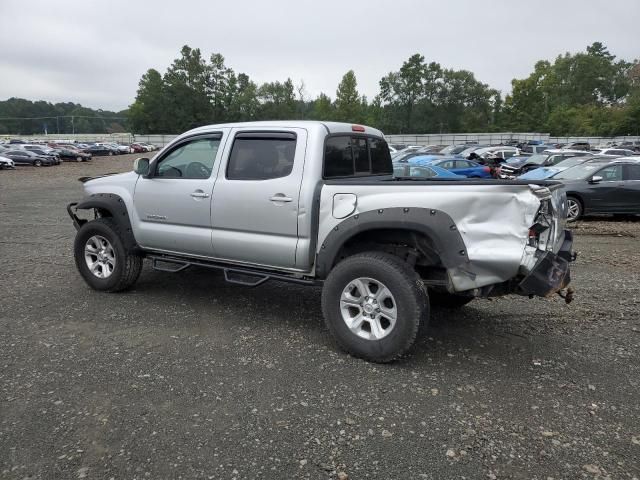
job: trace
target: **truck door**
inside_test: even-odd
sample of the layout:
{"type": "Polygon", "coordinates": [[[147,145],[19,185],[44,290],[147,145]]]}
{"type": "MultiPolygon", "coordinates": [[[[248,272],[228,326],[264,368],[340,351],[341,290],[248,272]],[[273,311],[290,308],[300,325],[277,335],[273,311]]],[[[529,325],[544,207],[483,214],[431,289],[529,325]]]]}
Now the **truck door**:
{"type": "Polygon", "coordinates": [[[298,128],[259,128],[235,128],[225,148],[224,157],[213,192],[211,216],[214,256],[219,259],[250,263],[283,268],[295,268],[296,249],[298,242],[298,217],[299,195],[303,172],[307,137],[306,130],[298,128]]]}
{"type": "Polygon", "coordinates": [[[150,179],[141,177],[137,181],[134,196],[134,207],[138,220],[134,233],[141,246],[153,249],[209,257],[213,256],[211,225],[211,200],[221,149],[224,132],[221,132],[187,138],[173,146],[170,150],[164,152],[157,162],[153,162],[150,179]]]}

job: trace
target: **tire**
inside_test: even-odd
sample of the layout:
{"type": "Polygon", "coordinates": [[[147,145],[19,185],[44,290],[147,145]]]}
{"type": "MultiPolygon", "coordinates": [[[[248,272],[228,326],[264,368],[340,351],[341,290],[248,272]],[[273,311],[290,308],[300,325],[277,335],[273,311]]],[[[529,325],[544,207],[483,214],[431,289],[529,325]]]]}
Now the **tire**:
{"type": "Polygon", "coordinates": [[[324,284],[322,295],[322,309],[326,325],[341,349],[354,356],[373,362],[384,363],[392,361],[406,352],[413,345],[422,321],[426,324],[429,313],[429,304],[427,291],[416,272],[407,264],[391,254],[380,252],[367,252],[346,258],[331,270],[324,284]],[[376,315],[375,319],[371,320],[363,314],[367,313],[372,316],[376,315]],[[395,311],[395,323],[390,322],[393,316],[395,311]],[[347,320],[352,324],[351,329],[347,324],[347,320]],[[372,289],[377,284],[379,288],[372,289]]]}
{"type": "Polygon", "coordinates": [[[41,167],[42,165],[42,161],[40,160],[35,160],[34,162],[34,166],[37,167],[41,167]]]}
{"type": "Polygon", "coordinates": [[[109,156],[113,156],[113,152],[111,151],[109,151],[108,154],[109,156]]]}
{"type": "Polygon", "coordinates": [[[433,290],[429,289],[429,295],[430,305],[448,309],[457,309],[462,307],[474,300],[474,297],[433,290]]]}
{"type": "Polygon", "coordinates": [[[76,158],[76,162],[82,162],[83,160],[84,159],[80,156],[79,156],[77,157],[76,158]]]}
{"type": "Polygon", "coordinates": [[[572,196],[567,196],[567,222],[573,222],[577,220],[582,217],[583,213],[583,206],[581,200],[576,197],[572,196]]]}
{"type": "Polygon", "coordinates": [[[142,257],[130,254],[125,249],[120,230],[118,226],[111,218],[103,217],[86,223],[81,227],[76,236],[74,244],[74,257],[77,268],[86,283],[94,290],[109,292],[116,292],[126,290],[135,284],[141,272],[143,261],[142,257]],[[106,241],[111,248],[112,263],[107,269],[103,266],[96,269],[96,273],[103,273],[102,277],[90,270],[89,261],[97,256],[86,252],[90,244],[94,247],[101,244],[102,240],[106,241]],[[87,255],[91,256],[90,260],[87,259],[87,255]]]}

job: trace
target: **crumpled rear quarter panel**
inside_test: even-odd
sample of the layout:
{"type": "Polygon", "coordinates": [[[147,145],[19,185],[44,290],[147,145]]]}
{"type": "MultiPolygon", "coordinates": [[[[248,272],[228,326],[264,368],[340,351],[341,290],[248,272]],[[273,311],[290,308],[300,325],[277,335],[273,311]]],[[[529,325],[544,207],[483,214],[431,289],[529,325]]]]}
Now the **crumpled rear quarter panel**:
{"type": "Polygon", "coordinates": [[[529,228],[534,222],[540,203],[538,197],[525,185],[494,185],[486,184],[468,185],[434,184],[388,183],[381,182],[374,184],[348,185],[325,185],[322,190],[320,211],[319,248],[332,229],[345,219],[334,218],[332,211],[334,194],[351,194],[357,195],[356,207],[352,215],[387,208],[419,208],[440,210],[448,214],[453,220],[464,241],[469,262],[448,271],[455,291],[462,291],[502,282],[510,279],[517,275],[528,238],[529,228]]]}

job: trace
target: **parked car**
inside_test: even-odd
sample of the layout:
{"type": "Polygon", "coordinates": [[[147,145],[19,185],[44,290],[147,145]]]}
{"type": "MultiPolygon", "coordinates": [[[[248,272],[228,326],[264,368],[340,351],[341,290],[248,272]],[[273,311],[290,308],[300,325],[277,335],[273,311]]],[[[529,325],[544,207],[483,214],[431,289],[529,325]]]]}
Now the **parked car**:
{"type": "Polygon", "coordinates": [[[134,143],[130,145],[130,146],[133,151],[133,153],[144,153],[148,151],[148,149],[142,145],[138,143],[134,143]]]}
{"type": "Polygon", "coordinates": [[[412,158],[420,156],[428,156],[434,158],[442,158],[444,155],[437,153],[427,153],[422,152],[419,150],[411,151],[403,153],[400,153],[392,157],[393,163],[406,163],[412,158]]]}
{"type": "Polygon", "coordinates": [[[481,145],[475,144],[477,145],[472,145],[461,151],[458,155],[464,158],[469,158],[470,155],[477,150],[479,150],[482,148],[490,147],[490,145],[481,145]]]}
{"type": "Polygon", "coordinates": [[[441,154],[448,155],[457,155],[468,148],[469,148],[469,145],[464,144],[466,145],[451,145],[446,147],[441,150],[440,151],[441,154]]]}
{"type": "Polygon", "coordinates": [[[620,148],[628,149],[632,150],[636,152],[640,152],[640,140],[635,140],[637,141],[624,141],[617,145],[616,146],[620,148]]]}
{"type": "Polygon", "coordinates": [[[576,142],[570,143],[564,146],[563,149],[570,150],[576,150],[589,151],[591,148],[589,142],[579,141],[580,142],[576,142]]]}
{"type": "Polygon", "coordinates": [[[44,146],[36,145],[21,145],[21,148],[32,152],[38,155],[49,158],[55,165],[59,165],[61,162],[60,156],[52,149],[48,147],[44,146]]]}
{"type": "Polygon", "coordinates": [[[15,165],[14,161],[10,158],[3,156],[0,155],[0,170],[9,169],[15,169],[15,165]]]}
{"type": "Polygon", "coordinates": [[[92,145],[82,149],[87,153],[89,153],[93,156],[111,156],[115,154],[114,149],[110,147],[103,145],[92,145]]]}
{"type": "Polygon", "coordinates": [[[389,146],[390,147],[391,147],[398,151],[402,150],[408,146],[405,144],[395,143],[389,144],[389,146]]]}
{"type": "Polygon", "coordinates": [[[43,166],[50,166],[55,164],[54,161],[49,158],[42,156],[36,154],[27,150],[21,149],[15,149],[5,151],[1,154],[5,157],[9,158],[14,161],[15,165],[30,165],[38,167],[43,166]]]}
{"type": "Polygon", "coordinates": [[[546,297],[566,287],[570,281],[572,233],[564,229],[565,197],[560,184],[514,182],[508,185],[485,180],[448,182],[393,178],[393,166],[382,132],[370,127],[342,123],[281,120],[204,126],[177,137],[152,159],[137,158],[132,172],[83,179],[84,199],[66,206],[77,232],[74,243],[75,264],[84,281],[95,290],[117,293],[135,285],[146,257],[156,269],[177,272],[194,265],[223,270],[227,281],[254,287],[274,278],[303,286],[322,285],[322,309],[327,327],[341,347],[354,356],[377,362],[390,362],[411,348],[421,324],[427,324],[430,301],[460,308],[478,296],[515,294],[546,297]],[[81,218],[84,209],[91,219],[81,218]]]}
{"type": "Polygon", "coordinates": [[[568,158],[589,155],[589,152],[574,150],[554,149],[552,150],[546,150],[542,154],[538,154],[530,156],[525,156],[513,157],[499,167],[496,172],[498,178],[505,179],[513,179],[531,170],[545,166],[552,166],[568,158]]]}
{"type": "Polygon", "coordinates": [[[522,149],[522,153],[525,154],[536,154],[544,152],[546,150],[555,148],[555,145],[543,144],[537,144],[535,145],[524,145],[522,149]]]}
{"type": "Polygon", "coordinates": [[[595,149],[590,151],[597,155],[602,155],[618,157],[635,155],[637,153],[632,150],[628,149],[616,148],[607,148],[603,149],[595,149]]]}
{"type": "Polygon", "coordinates": [[[581,156],[566,158],[553,166],[546,167],[544,166],[531,170],[517,177],[518,180],[542,180],[552,178],[558,173],[567,169],[586,162],[594,160],[607,159],[609,157],[587,155],[589,156],[581,156]]]}
{"type": "Polygon", "coordinates": [[[158,147],[157,146],[147,142],[137,142],[141,145],[147,148],[147,151],[154,151],[158,149],[158,147]]]}
{"type": "Polygon", "coordinates": [[[553,179],[560,181],[564,184],[567,196],[567,221],[574,221],[586,214],[640,214],[640,159],[628,157],[623,157],[610,160],[606,159],[588,162],[568,169],[555,175],[553,179]]]}
{"type": "Polygon", "coordinates": [[[74,161],[79,162],[91,160],[92,155],[83,151],[75,149],[71,147],[63,147],[55,149],[60,157],[61,158],[66,161],[74,161]]]}
{"type": "Polygon", "coordinates": [[[477,160],[481,159],[483,160],[488,159],[505,160],[512,157],[520,154],[520,150],[518,148],[509,146],[490,146],[492,147],[487,147],[476,150],[471,153],[468,158],[472,160],[477,160]]]}
{"type": "Polygon", "coordinates": [[[443,168],[433,165],[415,165],[407,163],[393,163],[394,177],[434,178],[441,179],[449,179],[454,180],[467,178],[456,174],[443,168]]]}
{"type": "Polygon", "coordinates": [[[454,157],[440,157],[418,156],[410,159],[409,163],[413,165],[419,165],[436,166],[448,170],[453,173],[469,178],[492,178],[492,171],[490,167],[482,165],[472,161],[454,157]]]}

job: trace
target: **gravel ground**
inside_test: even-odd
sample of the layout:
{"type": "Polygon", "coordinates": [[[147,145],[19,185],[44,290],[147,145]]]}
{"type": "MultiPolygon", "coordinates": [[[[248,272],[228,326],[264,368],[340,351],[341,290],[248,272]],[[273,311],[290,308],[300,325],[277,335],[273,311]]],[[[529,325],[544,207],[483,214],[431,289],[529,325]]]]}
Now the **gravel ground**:
{"type": "Polygon", "coordinates": [[[456,313],[434,310],[430,326],[407,358],[390,365],[371,365],[338,352],[324,327],[320,310],[320,290],[273,282],[254,289],[226,284],[219,273],[194,268],[175,275],[156,272],[146,266],[135,289],[122,295],[92,292],[78,276],[71,256],[74,230],[65,210],[66,203],[82,197],[78,176],[130,169],[132,155],[38,169],[26,167],[0,173],[0,284],[3,290],[0,312],[0,479],[141,479],[294,478],[327,479],[521,479],[640,478],[640,285],[639,220],[590,219],[575,226],[578,261],[572,269],[577,299],[569,306],[559,298],[530,300],[518,297],[475,301],[456,313]]]}

